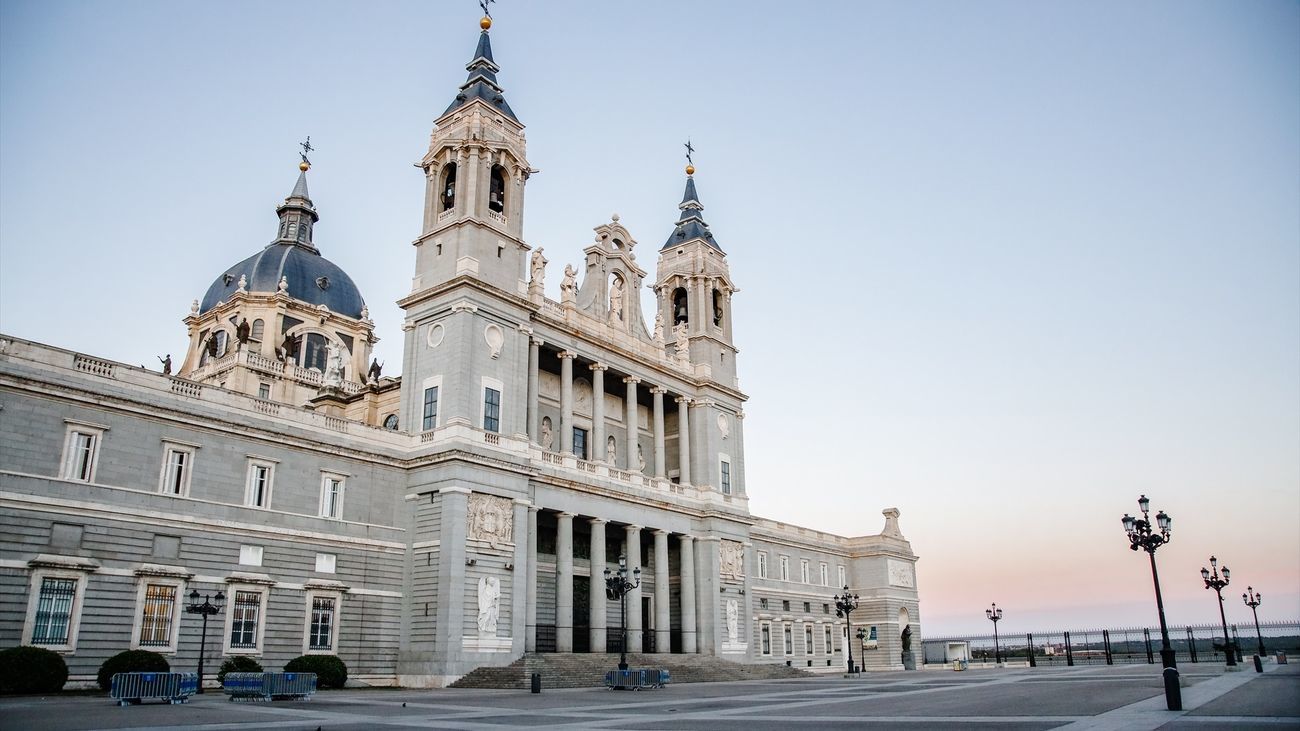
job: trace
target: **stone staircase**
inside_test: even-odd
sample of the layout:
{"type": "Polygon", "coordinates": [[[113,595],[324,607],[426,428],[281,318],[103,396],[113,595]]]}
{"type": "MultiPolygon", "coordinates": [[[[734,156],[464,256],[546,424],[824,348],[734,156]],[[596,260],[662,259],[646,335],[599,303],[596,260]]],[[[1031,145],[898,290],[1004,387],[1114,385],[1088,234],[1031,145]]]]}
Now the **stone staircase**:
{"type": "MultiPolygon", "coordinates": [[[[529,653],[507,666],[479,667],[450,685],[457,688],[529,689],[532,673],[541,673],[543,689],[595,687],[603,687],[605,672],[618,668],[618,654],[583,654],[529,653]]],[[[684,654],[648,654],[628,653],[627,661],[631,669],[652,668],[669,670],[672,683],[717,682],[814,677],[810,672],[780,664],[742,664],[711,656],[684,654]]]]}

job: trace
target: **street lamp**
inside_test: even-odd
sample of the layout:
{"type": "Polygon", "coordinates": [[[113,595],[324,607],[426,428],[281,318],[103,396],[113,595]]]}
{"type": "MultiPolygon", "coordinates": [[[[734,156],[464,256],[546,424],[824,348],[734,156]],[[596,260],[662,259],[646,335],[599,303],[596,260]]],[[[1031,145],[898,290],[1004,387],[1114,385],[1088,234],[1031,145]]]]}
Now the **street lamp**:
{"type": "Polygon", "coordinates": [[[1257,608],[1262,602],[1262,595],[1254,592],[1252,587],[1248,585],[1248,593],[1242,594],[1243,602],[1252,609],[1257,636],[1258,646],[1258,655],[1262,658],[1265,654],[1265,649],[1263,644],[1258,621],[1257,608]]]}
{"type": "Polygon", "coordinates": [[[1213,572],[1205,568],[1201,568],[1201,575],[1204,581],[1206,589],[1214,589],[1218,598],[1222,626],[1225,640],[1224,649],[1227,659],[1226,663],[1229,668],[1237,665],[1234,648],[1228,633],[1222,595],[1222,589],[1229,585],[1230,575],[1230,569],[1225,565],[1222,570],[1222,578],[1220,578],[1217,558],[1211,555],[1210,562],[1213,572]]]}
{"type": "MultiPolygon", "coordinates": [[[[835,595],[836,616],[846,618],[847,637],[853,637],[850,613],[859,606],[859,596],[855,594],[849,595],[849,588],[846,584],[843,588],[843,595],[835,595]]],[[[848,642],[848,648],[847,657],[850,675],[855,672],[852,656],[852,643],[848,642]]]]}
{"type": "Polygon", "coordinates": [[[620,671],[625,671],[629,668],[626,659],[627,634],[626,627],[627,593],[639,586],[641,570],[639,566],[633,570],[633,580],[628,579],[627,561],[625,555],[620,555],[618,562],[619,566],[616,574],[605,568],[603,572],[606,585],[606,591],[608,599],[621,601],[621,624],[620,661],[618,667],[620,671]]]}
{"type": "Polygon", "coordinates": [[[1182,710],[1181,695],[1174,651],[1171,646],[1165,617],[1163,603],[1154,555],[1158,548],[1170,541],[1172,518],[1162,511],[1156,514],[1156,527],[1159,531],[1154,531],[1149,515],[1150,500],[1142,494],[1138,502],[1142,517],[1138,518],[1125,514],[1121,520],[1129,539],[1131,550],[1148,552],[1155,591],[1162,640],[1161,659],[1163,668],[1167,705],[1168,710],[1182,710]]]}
{"type": "Polygon", "coordinates": [[[990,609],[986,609],[986,618],[993,622],[995,637],[995,666],[1001,666],[1000,652],[997,627],[997,622],[1003,617],[1003,610],[997,607],[996,603],[993,603],[990,609]]]}
{"type": "Polygon", "coordinates": [[[204,693],[203,683],[206,637],[206,629],[209,616],[215,616],[221,612],[226,597],[222,591],[218,590],[214,596],[202,595],[195,588],[188,596],[189,602],[185,609],[187,613],[202,615],[202,625],[200,651],[197,670],[198,682],[197,693],[204,693]]]}

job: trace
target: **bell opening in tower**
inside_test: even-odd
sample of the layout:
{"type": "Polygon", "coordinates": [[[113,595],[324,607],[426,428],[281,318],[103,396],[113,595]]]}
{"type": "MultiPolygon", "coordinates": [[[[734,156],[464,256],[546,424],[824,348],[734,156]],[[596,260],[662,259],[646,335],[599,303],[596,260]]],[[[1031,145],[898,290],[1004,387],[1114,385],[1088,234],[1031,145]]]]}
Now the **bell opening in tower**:
{"type": "Polygon", "coordinates": [[[440,212],[451,210],[455,207],[455,195],[457,172],[457,167],[456,163],[452,162],[446,165],[443,173],[440,200],[440,212]]]}
{"type": "Polygon", "coordinates": [[[723,320],[723,297],[722,292],[718,289],[713,289],[713,296],[714,322],[715,326],[721,327],[723,320]]]}
{"type": "Polygon", "coordinates": [[[685,288],[679,287],[674,290],[673,295],[673,319],[674,325],[689,322],[688,303],[688,296],[685,288]]]}
{"type": "Polygon", "coordinates": [[[493,165],[491,169],[490,180],[489,203],[489,211],[500,214],[504,213],[505,203],[505,172],[503,167],[499,165],[493,165]]]}

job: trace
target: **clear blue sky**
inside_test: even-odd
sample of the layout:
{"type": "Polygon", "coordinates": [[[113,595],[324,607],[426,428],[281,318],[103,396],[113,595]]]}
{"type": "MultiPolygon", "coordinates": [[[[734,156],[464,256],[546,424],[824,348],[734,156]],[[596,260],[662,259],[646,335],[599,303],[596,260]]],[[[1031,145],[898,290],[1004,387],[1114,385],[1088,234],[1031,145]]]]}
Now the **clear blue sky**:
{"type": "MultiPolygon", "coordinates": [[[[745,407],[749,487],[754,512],[852,535],[879,531],[881,508],[897,506],[917,553],[925,632],[983,629],[982,609],[992,600],[1007,608],[1006,631],[1155,622],[1146,562],[1126,549],[1119,519],[1142,491],[1175,516],[1175,541],[1160,554],[1172,622],[1208,622],[1218,614],[1197,573],[1212,552],[1266,596],[1262,618],[1300,617],[1300,4],[1293,2],[1102,2],[590,3],[501,0],[491,36],[507,98],[527,128],[531,164],[524,234],[561,271],[614,211],[640,241],[643,265],[671,231],[683,184],[681,142],[695,141],[700,196],[738,284],[734,321],[745,407]]],[[[357,281],[379,326],[379,359],[400,364],[399,298],[409,290],[422,196],[421,158],[433,120],[451,100],[475,45],[479,12],[474,2],[288,3],[36,2],[0,1],[0,331],[140,365],[185,348],[184,314],[221,270],[266,245],[296,174],[296,142],[312,135],[318,246],[357,281]]],[[[1229,619],[1249,617],[1237,600],[1229,619]]]]}

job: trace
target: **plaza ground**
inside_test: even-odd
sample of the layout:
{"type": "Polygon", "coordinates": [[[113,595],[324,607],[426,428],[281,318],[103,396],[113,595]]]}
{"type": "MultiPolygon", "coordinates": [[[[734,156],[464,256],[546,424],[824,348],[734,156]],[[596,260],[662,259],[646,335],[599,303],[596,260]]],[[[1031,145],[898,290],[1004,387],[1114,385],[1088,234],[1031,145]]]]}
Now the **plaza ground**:
{"type": "Polygon", "coordinates": [[[855,679],[832,677],[774,681],[680,684],[654,691],[619,692],[596,689],[549,690],[535,696],[525,691],[477,690],[354,690],[325,692],[303,702],[232,702],[212,691],[183,705],[150,704],[120,708],[103,696],[0,698],[0,729],[20,731],[89,731],[99,729],[270,729],[348,731],[375,729],[458,729],[480,731],[527,727],[623,729],[692,729],[762,731],[829,728],[984,729],[1165,729],[1169,731],[1300,728],[1300,664],[1266,664],[1261,676],[1248,663],[1243,671],[1227,673],[1221,667],[1201,665],[1182,668],[1184,712],[1166,712],[1159,669],[1149,665],[878,673],[855,679]]]}

